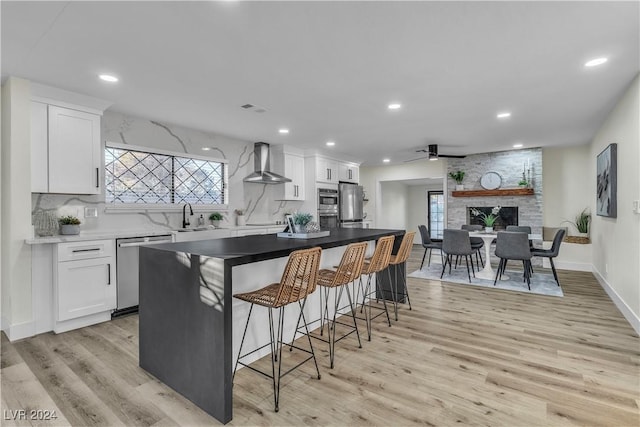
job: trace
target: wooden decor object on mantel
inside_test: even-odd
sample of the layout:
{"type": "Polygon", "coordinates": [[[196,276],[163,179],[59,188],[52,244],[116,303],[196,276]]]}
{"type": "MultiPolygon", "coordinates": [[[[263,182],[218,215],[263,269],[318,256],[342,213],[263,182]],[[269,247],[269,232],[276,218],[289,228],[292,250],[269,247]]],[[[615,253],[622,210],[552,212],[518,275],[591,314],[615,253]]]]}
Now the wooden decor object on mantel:
{"type": "Polygon", "coordinates": [[[534,195],[534,190],[531,188],[512,188],[510,189],[480,190],[472,190],[456,191],[452,191],[452,197],[476,197],[499,196],[529,196],[534,195]]]}

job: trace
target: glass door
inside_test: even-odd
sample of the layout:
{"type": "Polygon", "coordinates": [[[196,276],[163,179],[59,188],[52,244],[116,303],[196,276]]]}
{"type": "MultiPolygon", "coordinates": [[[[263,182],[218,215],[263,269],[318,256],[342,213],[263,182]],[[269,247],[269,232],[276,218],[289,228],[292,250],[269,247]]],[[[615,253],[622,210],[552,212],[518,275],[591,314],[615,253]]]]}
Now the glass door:
{"type": "Polygon", "coordinates": [[[444,196],[442,191],[428,191],[428,219],[430,234],[430,238],[433,240],[442,240],[444,227],[444,196]]]}

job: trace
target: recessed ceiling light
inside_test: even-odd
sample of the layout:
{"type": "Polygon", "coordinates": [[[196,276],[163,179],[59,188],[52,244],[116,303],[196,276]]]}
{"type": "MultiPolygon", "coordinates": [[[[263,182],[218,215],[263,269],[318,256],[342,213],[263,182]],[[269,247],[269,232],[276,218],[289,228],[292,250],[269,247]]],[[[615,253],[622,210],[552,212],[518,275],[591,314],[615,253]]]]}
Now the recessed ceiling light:
{"type": "Polygon", "coordinates": [[[597,58],[589,61],[584,64],[585,67],[591,67],[600,65],[606,63],[608,59],[604,57],[600,57],[602,58],[597,58]]]}
{"type": "Polygon", "coordinates": [[[502,113],[498,113],[496,117],[501,119],[508,118],[512,115],[511,114],[510,112],[500,112],[502,113]]]}
{"type": "Polygon", "coordinates": [[[401,104],[399,103],[392,103],[388,105],[388,109],[392,110],[396,110],[401,108],[401,104]]]}
{"type": "Polygon", "coordinates": [[[325,145],[330,146],[335,146],[335,142],[331,141],[329,141],[325,143],[327,144],[325,145]]]}
{"type": "Polygon", "coordinates": [[[287,134],[289,133],[289,129],[284,128],[280,128],[282,129],[279,129],[279,133],[282,134],[287,134]]]}
{"type": "Polygon", "coordinates": [[[99,75],[99,77],[101,80],[112,83],[118,82],[119,79],[116,77],[112,75],[104,74],[99,75]]]}
{"type": "Polygon", "coordinates": [[[390,159],[386,158],[384,159],[383,160],[384,163],[389,163],[390,161],[390,159]]]}
{"type": "Polygon", "coordinates": [[[210,151],[211,149],[211,147],[202,147],[201,149],[204,151],[210,151]]]}
{"type": "Polygon", "coordinates": [[[521,143],[517,143],[513,145],[513,148],[522,148],[523,146],[523,144],[521,143]]]}

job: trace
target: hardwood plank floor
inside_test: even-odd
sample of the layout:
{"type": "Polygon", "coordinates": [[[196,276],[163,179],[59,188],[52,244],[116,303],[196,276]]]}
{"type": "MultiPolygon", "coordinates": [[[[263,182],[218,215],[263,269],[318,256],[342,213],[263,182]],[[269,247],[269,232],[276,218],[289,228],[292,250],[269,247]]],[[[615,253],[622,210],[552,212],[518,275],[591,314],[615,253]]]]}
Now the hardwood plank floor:
{"type": "MultiPolygon", "coordinates": [[[[399,320],[388,327],[382,317],[375,320],[371,342],[363,332],[363,349],[359,349],[354,335],[337,343],[336,368],[330,370],[327,345],[314,340],[323,379],[315,378],[313,364],[308,364],[282,379],[280,412],[274,413],[271,382],[246,369],[237,372],[234,390],[234,418],[230,425],[419,425],[562,426],[567,425],[640,426],[640,340],[590,273],[559,271],[565,297],[559,298],[409,278],[413,311],[402,305],[399,320]]],[[[217,421],[138,367],[137,319],[136,315],[58,335],[48,333],[10,344],[2,334],[1,373],[3,426],[42,425],[108,426],[117,425],[163,426],[184,425],[218,425],[217,421]],[[56,411],[56,420],[10,419],[18,409],[56,411]]],[[[423,249],[415,246],[406,269],[411,272],[419,267],[423,249]]],[[[263,359],[255,363],[267,367],[270,361],[263,359]]],[[[303,357],[293,352],[286,360],[303,357]]]]}

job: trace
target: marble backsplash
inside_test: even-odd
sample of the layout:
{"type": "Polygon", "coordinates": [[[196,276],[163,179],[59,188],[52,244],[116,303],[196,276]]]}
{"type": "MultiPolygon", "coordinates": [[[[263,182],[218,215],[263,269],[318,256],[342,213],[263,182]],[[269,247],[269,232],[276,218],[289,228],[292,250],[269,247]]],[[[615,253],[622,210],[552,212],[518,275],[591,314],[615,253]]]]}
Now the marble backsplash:
{"type": "MultiPolygon", "coordinates": [[[[236,220],[235,209],[244,209],[246,223],[267,223],[282,220],[285,213],[293,212],[301,207],[302,202],[275,201],[275,186],[266,184],[244,183],[243,178],[253,171],[253,142],[246,141],[114,112],[107,111],[102,118],[102,134],[101,141],[113,142],[152,149],[157,149],[227,160],[228,164],[228,210],[218,209],[225,217],[221,227],[235,226],[236,220]],[[202,147],[210,147],[210,151],[203,151],[202,147]]],[[[32,214],[41,211],[54,212],[57,216],[72,215],[79,217],[82,222],[81,230],[88,232],[118,230],[143,230],[176,229],[182,226],[182,210],[176,208],[163,211],[141,208],[134,211],[126,210],[111,210],[105,203],[104,193],[96,195],[76,195],[32,193],[32,214]],[[98,217],[85,217],[85,208],[97,208],[98,217]]],[[[194,206],[194,215],[191,219],[191,224],[196,224],[198,218],[202,213],[208,225],[208,216],[214,209],[194,206]]]]}

